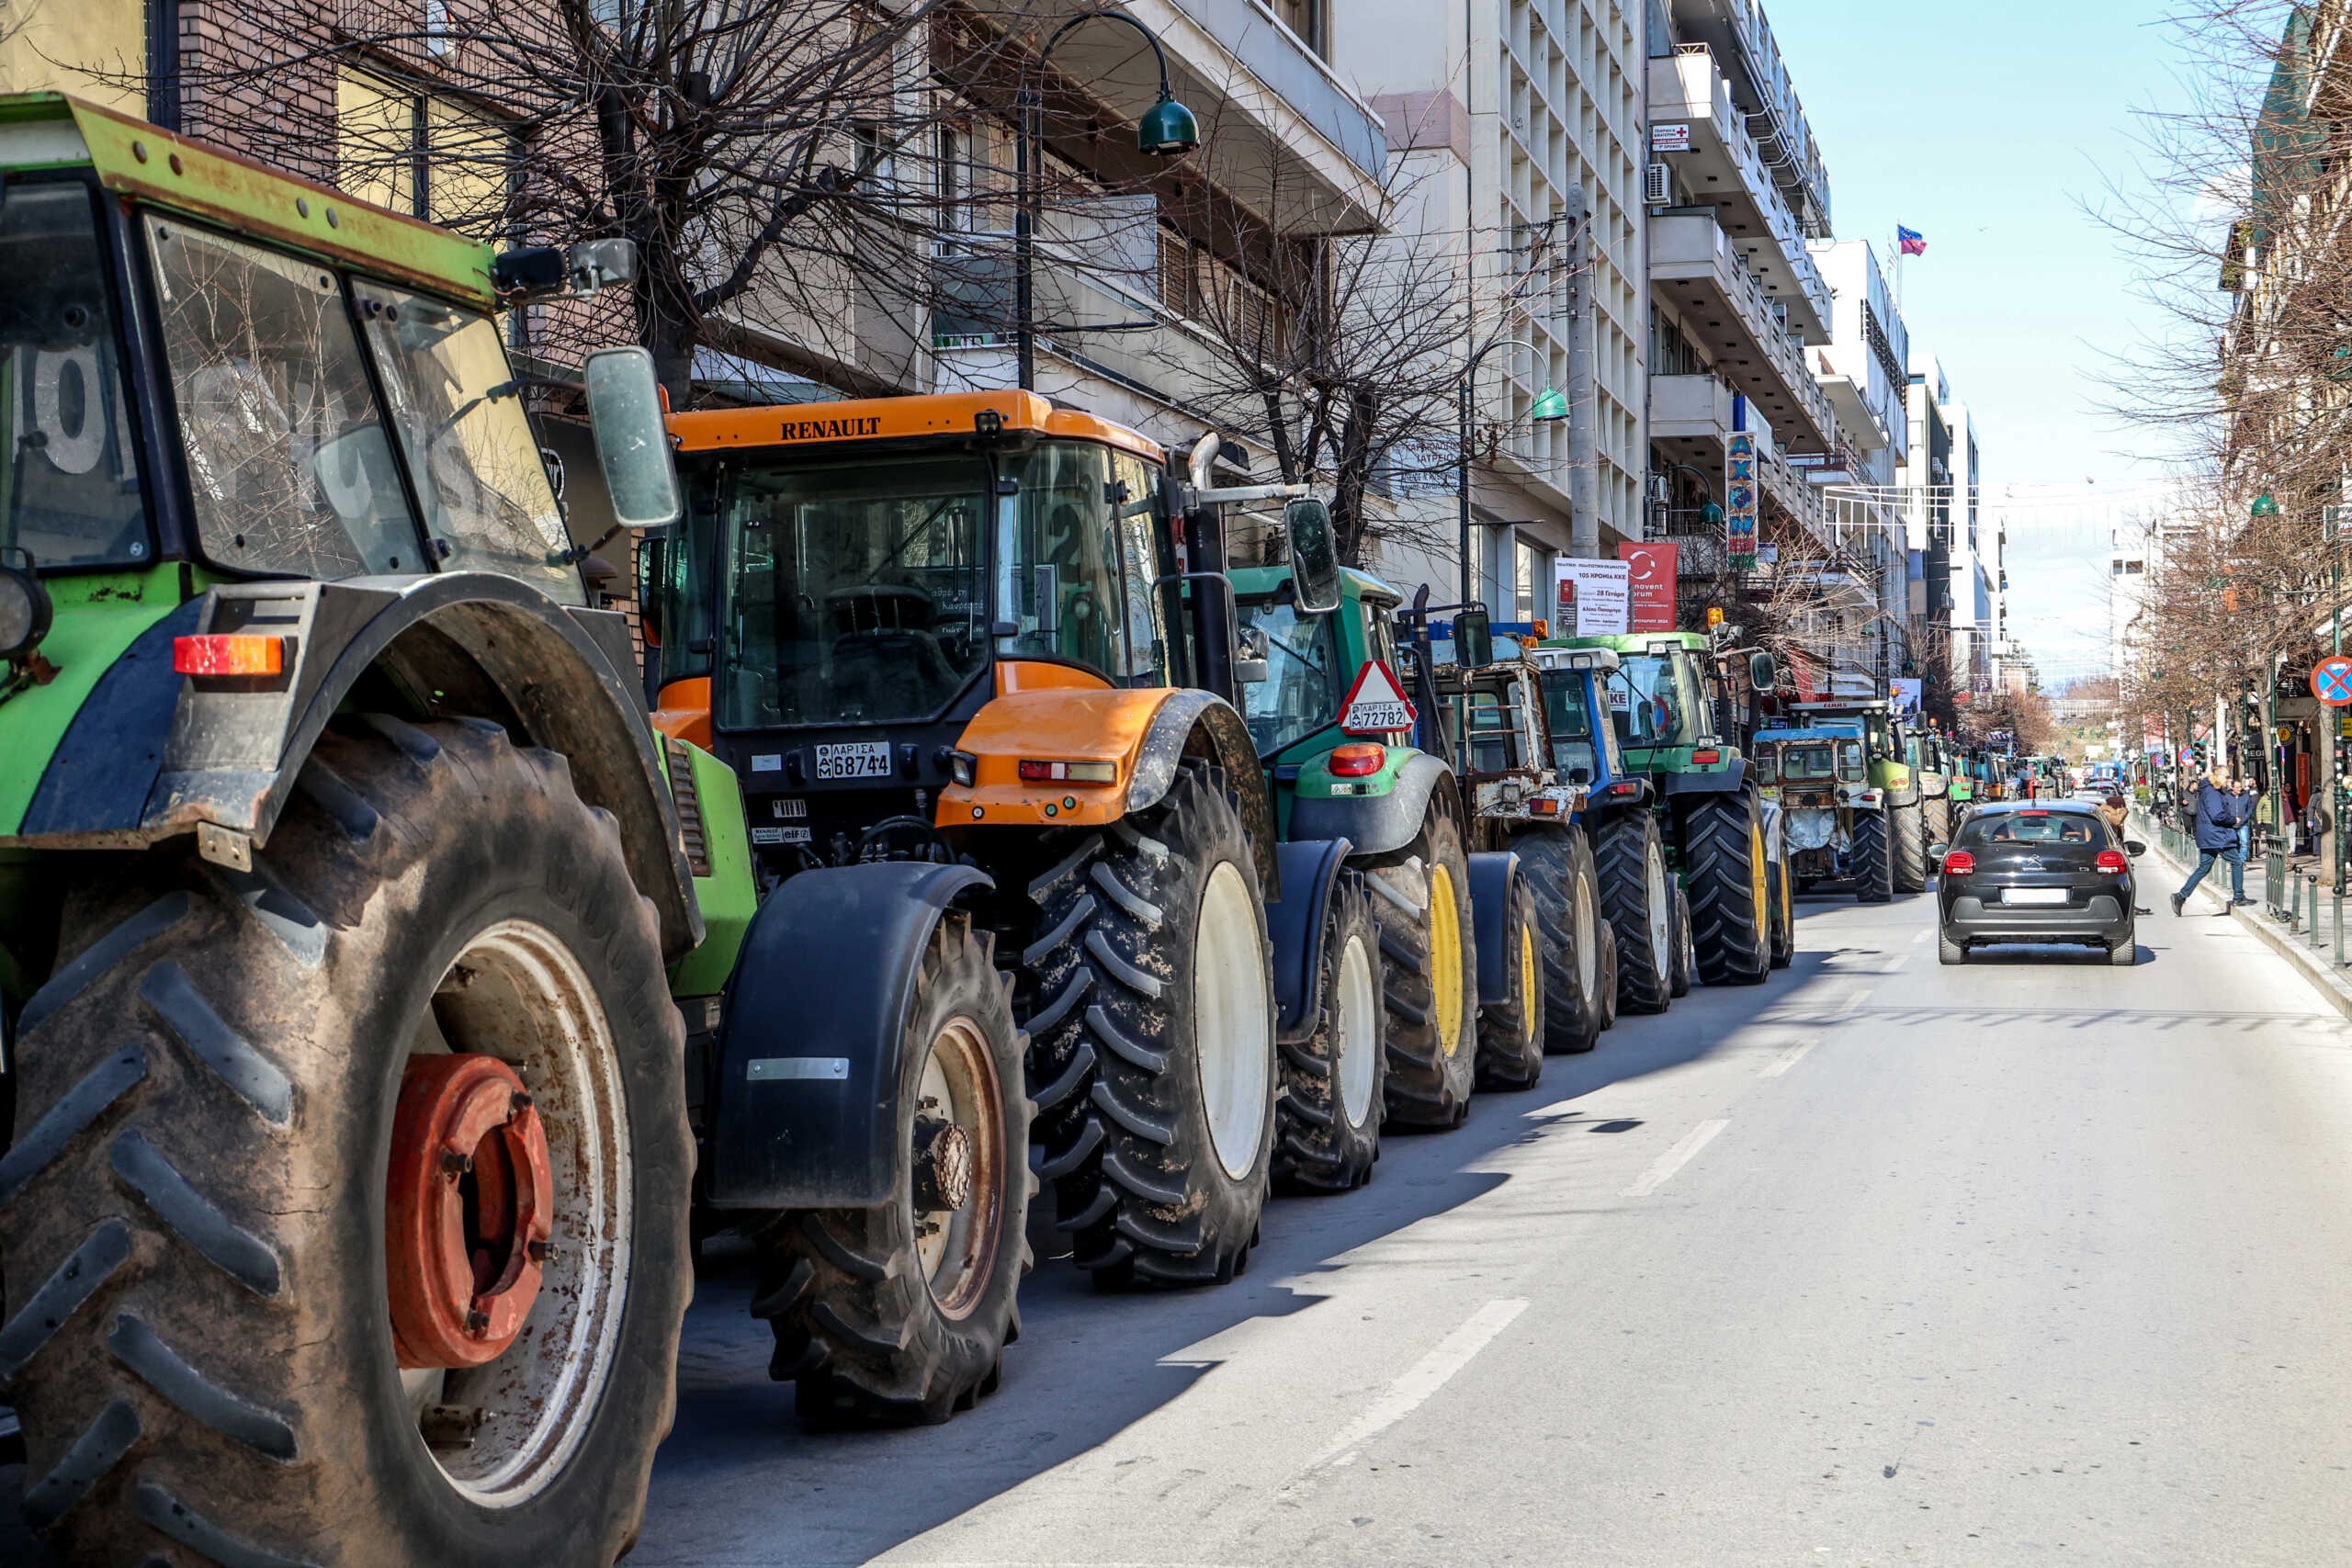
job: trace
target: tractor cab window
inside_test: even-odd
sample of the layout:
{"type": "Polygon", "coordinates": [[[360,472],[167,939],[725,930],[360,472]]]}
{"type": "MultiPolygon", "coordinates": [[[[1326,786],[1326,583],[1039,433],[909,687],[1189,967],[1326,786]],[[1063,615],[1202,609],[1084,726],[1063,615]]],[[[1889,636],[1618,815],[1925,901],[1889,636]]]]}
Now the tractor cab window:
{"type": "Polygon", "coordinates": [[[1621,743],[1634,749],[1673,747],[1694,743],[1710,727],[1686,658],[1671,651],[1624,656],[1621,669],[1626,700],[1622,707],[1612,691],[1611,705],[1621,743]]]}
{"type": "Polygon", "coordinates": [[[721,508],[725,598],[714,702],[716,722],[730,728],[924,720],[942,711],[989,663],[989,615],[982,527],[991,507],[989,466],[983,457],[961,453],[877,460],[866,457],[740,472],[725,489],[721,508]]]}
{"type": "Polygon", "coordinates": [[[1331,615],[1300,615],[1287,596],[1246,600],[1238,604],[1240,636],[1253,655],[1266,660],[1267,679],[1244,684],[1241,689],[1247,723],[1261,756],[1269,756],[1334,722],[1349,677],[1340,671],[1331,615]]]}
{"type": "Polygon", "coordinates": [[[91,190],[76,183],[0,185],[0,547],[22,547],[41,568],[143,563],[153,558],[140,478],[120,378],[119,356],[91,190]]]}
{"type": "Polygon", "coordinates": [[[1551,763],[1562,782],[1571,784],[1592,784],[1599,781],[1600,759],[1595,750],[1600,738],[1596,735],[1585,673],[1573,670],[1544,671],[1541,680],[1553,756],[1551,763]]]}
{"type": "Polygon", "coordinates": [[[337,278],[319,265],[151,215],[145,225],[160,306],[160,325],[200,540],[206,558],[224,568],[323,579],[424,570],[423,551],[337,278]]]}
{"type": "Polygon", "coordinates": [[[1017,492],[1000,502],[999,616],[1018,627],[1001,649],[1007,657],[1043,656],[1081,663],[1123,684],[1158,684],[1165,668],[1165,615],[1154,620],[1155,585],[1163,575],[1156,551],[1133,558],[1149,546],[1155,496],[1121,496],[1110,449],[1091,443],[1044,442],[1003,463],[1017,492]],[[1150,633],[1151,644],[1136,646],[1138,630],[1150,633]]]}
{"type": "Polygon", "coordinates": [[[1515,692],[1509,689],[1474,688],[1453,701],[1467,773],[1496,775],[1521,766],[1515,692]]]}
{"type": "Polygon", "coordinates": [[[1781,749],[1779,773],[1781,779],[1789,783],[1809,783],[1833,780],[1834,769],[1831,746],[1824,744],[1786,745],[1781,749]]]}
{"type": "Polygon", "coordinates": [[[496,324],[490,316],[387,286],[361,282],[354,288],[406,458],[444,570],[481,570],[529,581],[564,603],[583,603],[583,586],[577,566],[568,556],[571,540],[496,324]]]}

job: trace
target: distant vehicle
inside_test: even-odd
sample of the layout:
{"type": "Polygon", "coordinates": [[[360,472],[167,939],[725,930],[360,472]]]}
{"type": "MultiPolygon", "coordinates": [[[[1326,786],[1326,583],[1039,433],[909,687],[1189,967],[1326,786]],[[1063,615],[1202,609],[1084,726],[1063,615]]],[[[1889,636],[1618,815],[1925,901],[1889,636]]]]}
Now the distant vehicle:
{"type": "Polygon", "coordinates": [[[1944,964],[1964,964],[1971,947],[1998,942],[2086,944],[2104,950],[2114,966],[2137,964],[2132,860],[2145,852],[2145,844],[2120,838],[2094,807],[2077,801],[2014,802],[1983,805],[1967,821],[1943,863],[1939,888],[1939,958],[1944,964]]]}

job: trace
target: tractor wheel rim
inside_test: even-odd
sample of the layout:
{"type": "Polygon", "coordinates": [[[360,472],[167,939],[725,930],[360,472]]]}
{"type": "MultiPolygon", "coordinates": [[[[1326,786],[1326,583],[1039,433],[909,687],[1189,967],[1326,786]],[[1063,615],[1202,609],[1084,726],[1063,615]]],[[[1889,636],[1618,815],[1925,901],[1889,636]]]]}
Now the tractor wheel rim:
{"type": "Polygon", "coordinates": [[[1662,852],[1653,843],[1645,852],[1645,880],[1648,897],[1648,925],[1654,972],[1666,975],[1674,958],[1669,896],[1662,852]]]}
{"type": "Polygon", "coordinates": [[[958,1015],[940,1029],[928,1050],[913,1108],[908,1200],[916,1255],[933,1301],[943,1316],[960,1321],[977,1307],[995,1269],[996,1254],[1001,1245],[1005,1141],[1001,1114],[1001,1090],[986,1035],[973,1020],[958,1015]]]}
{"type": "Polygon", "coordinates": [[[1200,905],[1195,933],[1193,986],[1195,1049],[1201,1095],[1217,1159],[1230,1177],[1243,1179],[1254,1170],[1262,1153],[1271,1093],[1272,1032],[1267,1005],[1268,975],[1263,949],[1259,940],[1260,920],[1246,882],[1231,862],[1222,861],[1214,868],[1200,905]]]}
{"type": "Polygon", "coordinates": [[[1523,1031],[1522,1044],[1532,1043],[1534,1033],[1536,1001],[1540,983],[1532,923],[1521,925],[1520,935],[1520,998],[1523,1031]]]}
{"type": "MultiPolygon", "coordinates": [[[[529,1234],[505,1261],[537,1269],[538,1289],[522,1307],[498,1352],[474,1365],[431,1354],[398,1371],[416,1416],[419,1441],[451,1487],[484,1509],[511,1509],[535,1497],[562,1474],[586,1437],[612,1373],[625,1312],[635,1235],[630,1131],[616,1049],[608,1020],[584,968],[560,937],[534,922],[506,919],[474,935],[451,964],[411,1039],[407,1084],[428,1084],[438,1078],[497,1081],[500,1070],[439,1066],[450,1059],[495,1061],[528,1098],[485,1142],[503,1143],[516,1187],[536,1183],[544,1160],[547,1205],[528,1220],[529,1234]],[[530,1147],[530,1122],[543,1143],[530,1147]]],[[[422,1151],[401,1141],[416,1124],[397,1117],[389,1170],[439,1162],[439,1147],[422,1151]]],[[[387,1191],[387,1254],[395,1276],[403,1266],[391,1254],[419,1224],[387,1191]]],[[[479,1190],[501,1179],[492,1164],[473,1171],[475,1220],[508,1206],[479,1190]]]]}
{"type": "Polygon", "coordinates": [[[1579,877],[1576,885],[1577,901],[1574,914],[1578,979],[1581,994],[1589,998],[1594,995],[1599,982],[1599,942],[1593,908],[1592,888],[1579,877]]]}
{"type": "Polygon", "coordinates": [[[1771,904],[1769,888],[1769,870],[1761,826],[1751,827],[1751,843],[1750,847],[1753,903],[1756,925],[1760,932],[1765,931],[1771,904]]]}
{"type": "Polygon", "coordinates": [[[1375,1019],[1380,1003],[1373,984],[1371,960],[1366,945],[1360,936],[1351,936],[1343,950],[1339,969],[1337,993],[1338,1016],[1333,1035],[1340,1053],[1337,1066],[1342,1106],[1349,1126],[1363,1126],[1371,1117],[1376,1066],[1375,1019]]]}
{"type": "Polygon", "coordinates": [[[1441,862],[1430,863],[1428,877],[1428,925],[1430,946],[1430,973],[1442,1053],[1450,1059],[1460,1051],[1465,1010],[1463,998],[1464,971],[1459,910],[1449,869],[1441,862]]]}

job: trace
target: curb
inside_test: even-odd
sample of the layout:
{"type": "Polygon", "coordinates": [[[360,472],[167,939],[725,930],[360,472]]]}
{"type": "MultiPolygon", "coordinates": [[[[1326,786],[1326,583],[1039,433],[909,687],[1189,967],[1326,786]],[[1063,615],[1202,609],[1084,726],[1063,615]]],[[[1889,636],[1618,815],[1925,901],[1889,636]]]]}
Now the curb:
{"type": "MultiPolygon", "coordinates": [[[[2329,1007],[2352,1022],[2352,982],[2335,973],[2332,958],[2310,949],[2293,936],[2245,910],[2222,907],[2221,910],[2267,944],[2275,953],[2289,962],[2329,1007]]],[[[2174,871],[2173,888],[2186,881],[2190,870],[2171,858],[2152,837],[2145,859],[2159,862],[2174,871]]],[[[2213,874],[2225,874],[2219,865],[2190,898],[2188,908],[2199,908],[2210,897],[2220,902],[2211,888],[2213,874]]],[[[2149,832],[2154,833],[2154,824],[2147,824],[2149,832]]]]}

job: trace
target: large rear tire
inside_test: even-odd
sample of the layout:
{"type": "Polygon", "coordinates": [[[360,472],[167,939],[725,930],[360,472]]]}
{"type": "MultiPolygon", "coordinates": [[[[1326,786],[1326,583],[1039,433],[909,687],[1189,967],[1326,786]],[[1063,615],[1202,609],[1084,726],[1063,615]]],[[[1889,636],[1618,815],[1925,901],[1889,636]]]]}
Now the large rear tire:
{"type": "Polygon", "coordinates": [[[1031,1259],[1023,1223],[1034,1183],[1025,1157],[1032,1112],[1023,1079],[1024,1041],[1014,1024],[1007,987],[994,966],[991,934],[975,930],[963,911],[948,911],[937,926],[916,976],[899,1087],[898,1199],[875,1208],[786,1213],[762,1234],[752,1314],[770,1320],[776,1341],[770,1375],[795,1382],[798,1413],[823,1423],[938,1423],[968,1407],[1001,1381],[1002,1348],[1018,1335],[1017,1289],[1031,1259]]]}
{"type": "Polygon", "coordinates": [[[121,860],[110,884],[69,897],[57,970],[27,1007],[16,1142],[0,1167],[0,1246],[16,1314],[0,1332],[0,1360],[29,1443],[26,1512],[71,1561],[406,1564],[610,1563],[635,1537],[654,1450],[672,1422],[678,1335],[691,1286],[686,1212],[693,1157],[679,1067],[684,1029],[668,995],[655,910],[630,880],[613,817],[581,802],[561,756],[515,748],[497,726],[369,718],[328,729],[251,874],[222,872],[175,846],[121,860]],[[447,1245],[472,1274],[414,1273],[409,1242],[447,1245]]]}
{"type": "Polygon", "coordinates": [[[1476,963],[1467,859],[1459,829],[1433,798],[1420,833],[1401,862],[1374,868],[1374,913],[1380,928],[1387,1020],[1385,1102],[1387,1119],[1401,1125],[1441,1129],[1457,1126],[1466,1118],[1475,1084],[1477,1019],[1476,963]]]}
{"type": "Polygon", "coordinates": [[[1888,812],[1884,810],[1858,811],[1853,818],[1851,863],[1858,901],[1863,903],[1886,903],[1893,897],[1892,865],[1889,840],[1888,812]]]}
{"type": "Polygon", "coordinates": [[[1385,1062],[1380,942],[1371,897],[1360,872],[1341,870],[1328,902],[1321,942],[1318,988],[1322,1005],[1316,1029],[1304,1043],[1280,1046],[1283,1089],[1272,1173],[1277,1190],[1293,1192],[1333,1192],[1351,1190],[1368,1181],[1378,1158],[1385,1062]]]}
{"type": "Polygon", "coordinates": [[[1103,830],[1080,832],[1056,865],[1031,883],[1035,934],[1021,956],[1044,1177],[1055,1184],[1057,1227],[1071,1237],[1074,1261],[1105,1289],[1137,1282],[1180,1285],[1225,1282],[1245,1268],[1269,1189],[1277,1088],[1271,961],[1260,885],[1238,810],[1219,768],[1185,761],[1162,803],[1103,830]]]}
{"type": "Polygon", "coordinates": [[[1916,895],[1926,890],[1928,874],[1926,823],[1922,804],[1916,801],[1907,806],[1889,807],[1893,851],[1893,892],[1916,895]]]}
{"type": "Polygon", "coordinates": [[[1954,824],[1953,804],[1948,795],[1924,799],[1923,806],[1925,831],[1929,843],[1949,845],[1951,841],[1954,824]]]}
{"type": "Polygon", "coordinates": [[[1689,886],[1700,976],[1708,985],[1753,985],[1767,979],[1770,966],[1770,894],[1763,818],[1756,795],[1746,790],[1692,797],[1680,817],[1681,840],[1689,886]]]}
{"type": "Polygon", "coordinates": [[[1589,846],[1581,829],[1571,827],[1528,831],[1511,842],[1534,897],[1542,943],[1542,964],[1544,979],[1544,1050],[1553,1053],[1584,1053],[1594,1048],[1603,1026],[1600,1021],[1599,932],[1602,925],[1589,846]]]}
{"type": "Polygon", "coordinates": [[[1601,822],[1593,845],[1602,908],[1616,934],[1618,981],[1616,1002],[1618,1011],[1636,1015],[1664,1013],[1670,1005],[1670,973],[1672,963],[1671,886],[1656,818],[1647,811],[1623,811],[1607,817],[1601,822]]]}
{"type": "Polygon", "coordinates": [[[1546,995],[1541,954],[1544,945],[1534,894],[1524,874],[1511,878],[1505,928],[1505,996],[1487,1002],[1479,1021],[1476,1068],[1477,1088],[1486,1091],[1521,1091],[1533,1087],[1541,1077],[1544,1055],[1546,995]]]}

